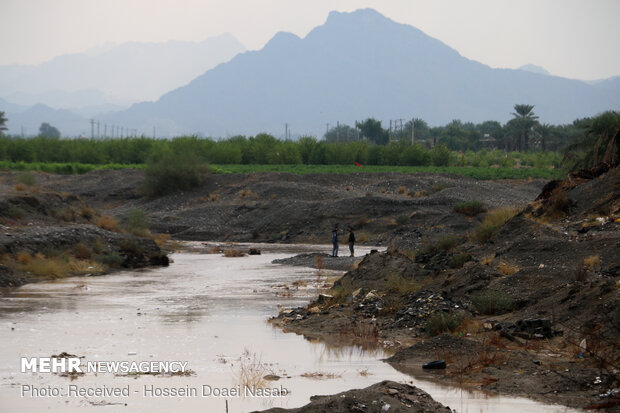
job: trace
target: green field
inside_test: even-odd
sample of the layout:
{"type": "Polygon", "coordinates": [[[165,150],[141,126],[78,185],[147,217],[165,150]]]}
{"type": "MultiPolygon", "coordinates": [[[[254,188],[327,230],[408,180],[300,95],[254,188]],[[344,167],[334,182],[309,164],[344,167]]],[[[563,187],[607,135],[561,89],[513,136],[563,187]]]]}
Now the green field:
{"type": "MultiPolygon", "coordinates": [[[[527,168],[499,167],[467,167],[449,166],[445,167],[427,166],[397,166],[371,165],[360,167],[353,165],[306,165],[302,164],[284,165],[227,165],[212,165],[213,173],[240,173],[244,174],[262,172],[285,172],[298,174],[327,173],[339,173],[343,174],[358,173],[383,173],[387,172],[410,173],[437,173],[454,174],[481,180],[498,179],[523,179],[532,178],[555,179],[563,177],[567,172],[562,169],[538,168],[531,167],[527,168]]],[[[78,163],[34,163],[0,161],[0,169],[20,171],[38,171],[61,174],[80,174],[99,169],[111,169],[115,170],[128,168],[139,169],[145,169],[146,164],[105,164],[101,165],[78,163]]]]}

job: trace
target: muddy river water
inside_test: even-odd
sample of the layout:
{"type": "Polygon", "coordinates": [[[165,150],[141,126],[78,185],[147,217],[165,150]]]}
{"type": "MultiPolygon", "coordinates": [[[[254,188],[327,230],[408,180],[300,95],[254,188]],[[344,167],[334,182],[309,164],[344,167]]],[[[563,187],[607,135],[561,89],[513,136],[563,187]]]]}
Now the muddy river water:
{"type": "Polygon", "coordinates": [[[169,267],[120,272],[100,277],[79,277],[28,285],[0,294],[0,412],[85,411],[108,412],[226,412],[244,412],[272,407],[298,407],[307,404],[311,395],[330,394],[354,388],[362,388],[385,379],[411,383],[427,391],[438,401],[460,412],[568,412],[577,411],[560,406],[546,405],[520,398],[496,397],[440,385],[423,379],[425,375],[407,376],[380,360],[388,355],[381,350],[366,351],[356,347],[330,347],[272,327],[266,320],[278,312],[278,306],[290,307],[305,304],[316,292],[316,270],[271,264],[272,260],[311,250],[328,250],[326,246],[262,246],[263,255],[229,258],[220,255],[183,252],[172,254],[173,263],[169,267]],[[81,365],[93,361],[165,362],[178,361],[186,364],[192,375],[116,374],[100,370],[72,378],[46,372],[21,372],[21,358],[56,356],[63,352],[82,357],[81,365]],[[263,383],[273,394],[248,394],[240,384],[253,382],[266,374],[281,376],[280,380],[263,383]],[[299,288],[291,290],[283,288],[298,280],[299,288]],[[118,396],[109,393],[96,395],[95,391],[120,391],[118,396]]]}

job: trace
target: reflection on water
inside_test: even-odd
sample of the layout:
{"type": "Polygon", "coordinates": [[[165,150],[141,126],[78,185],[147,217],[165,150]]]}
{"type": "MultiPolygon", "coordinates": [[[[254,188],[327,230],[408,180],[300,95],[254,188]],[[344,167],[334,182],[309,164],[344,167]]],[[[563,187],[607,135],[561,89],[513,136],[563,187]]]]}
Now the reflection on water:
{"type": "Polygon", "coordinates": [[[270,261],[317,247],[287,246],[281,251],[276,246],[262,247],[263,255],[235,258],[193,253],[174,253],[172,266],[133,272],[122,272],[100,277],[82,277],[28,285],[12,291],[4,291],[0,297],[0,329],[3,350],[0,354],[0,411],[38,412],[43,411],[101,410],[100,403],[119,403],[105,406],[105,411],[170,411],[181,408],[184,412],[224,411],[224,399],[211,397],[176,397],[162,398],[144,397],[144,387],[235,387],[242,354],[256,354],[269,372],[284,378],[269,385],[286,387],[291,393],[284,398],[229,398],[229,412],[242,412],[274,406],[297,407],[307,403],[311,395],[335,393],[353,388],[362,388],[384,379],[410,382],[431,393],[437,400],[462,412],[569,411],[561,407],[541,405],[524,399],[490,398],[410,377],[379,360],[388,356],[383,350],[349,346],[334,346],[307,340],[295,334],[286,334],[266,322],[267,318],[275,314],[279,305],[286,307],[304,305],[316,292],[316,270],[275,265],[270,261]],[[74,381],[51,374],[19,373],[19,357],[46,357],[63,351],[80,356],[89,361],[153,360],[158,361],[187,361],[194,375],[181,377],[157,376],[118,377],[111,374],[87,374],[74,381]],[[46,398],[20,397],[21,385],[66,387],[70,383],[76,383],[83,387],[130,386],[131,396],[127,398],[101,397],[70,397],[46,398]],[[317,372],[333,379],[315,380],[304,377],[317,372]],[[302,280],[299,288],[286,290],[281,286],[302,280]]]}

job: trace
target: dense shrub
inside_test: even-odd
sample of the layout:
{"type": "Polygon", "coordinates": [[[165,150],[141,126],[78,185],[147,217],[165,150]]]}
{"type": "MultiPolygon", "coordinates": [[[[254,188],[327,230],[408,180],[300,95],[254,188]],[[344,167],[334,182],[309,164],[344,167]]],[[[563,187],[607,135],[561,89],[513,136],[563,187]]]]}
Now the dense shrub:
{"type": "Polygon", "coordinates": [[[31,172],[23,172],[25,173],[21,173],[16,177],[16,181],[25,185],[32,186],[36,185],[36,176],[31,172]]]}
{"type": "Polygon", "coordinates": [[[405,225],[407,225],[410,221],[410,217],[407,215],[399,215],[395,220],[396,224],[400,226],[405,225]]]}
{"type": "Polygon", "coordinates": [[[519,212],[519,208],[498,208],[500,209],[493,210],[489,212],[480,226],[476,228],[471,236],[472,240],[477,241],[481,243],[485,243],[491,239],[507,221],[513,217],[519,212]]]}
{"type": "Polygon", "coordinates": [[[452,256],[449,260],[449,265],[450,267],[455,269],[462,268],[465,263],[471,260],[471,256],[470,255],[466,253],[461,253],[463,254],[457,254],[452,256]]]}
{"type": "Polygon", "coordinates": [[[471,217],[473,217],[481,213],[487,211],[484,205],[481,201],[477,200],[473,200],[467,202],[457,203],[454,207],[454,211],[465,215],[471,217]]]}
{"type": "Polygon", "coordinates": [[[190,189],[200,186],[206,179],[210,170],[208,166],[194,153],[185,151],[179,152],[174,152],[166,150],[151,157],[147,162],[146,175],[146,190],[149,195],[154,196],[165,195],[177,191],[190,189]]]}
{"type": "Polygon", "coordinates": [[[446,332],[454,332],[463,323],[463,318],[461,314],[450,312],[439,312],[434,313],[428,317],[423,328],[428,335],[433,336],[446,332]]]}
{"type": "Polygon", "coordinates": [[[124,223],[124,227],[126,231],[134,235],[144,237],[148,235],[149,225],[148,217],[142,210],[138,209],[131,210],[124,223]]]}
{"type": "Polygon", "coordinates": [[[472,303],[476,311],[482,314],[489,315],[496,315],[511,311],[514,308],[515,304],[514,300],[506,293],[499,291],[484,291],[472,295],[472,303]]]}

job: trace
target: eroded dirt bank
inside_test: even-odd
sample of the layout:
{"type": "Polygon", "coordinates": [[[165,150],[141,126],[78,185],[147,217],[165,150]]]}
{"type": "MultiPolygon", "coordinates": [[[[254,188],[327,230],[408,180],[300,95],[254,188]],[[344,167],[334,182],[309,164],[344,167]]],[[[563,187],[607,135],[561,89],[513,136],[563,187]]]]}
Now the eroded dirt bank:
{"type": "MultiPolygon", "coordinates": [[[[445,358],[449,368],[435,376],[437,380],[472,386],[488,391],[520,395],[575,407],[619,409],[620,311],[620,169],[616,168],[594,179],[554,183],[525,208],[514,211],[493,227],[486,219],[479,228],[456,237],[440,239],[412,252],[406,243],[395,242],[387,252],[370,254],[354,269],[348,272],[328,291],[306,307],[285,310],[271,321],[286,330],[321,339],[397,348],[398,352],[389,361],[399,370],[416,372],[425,361],[445,358]],[[429,339],[442,332],[450,334],[429,339]]],[[[492,218],[494,212],[480,215],[492,218]]]]}
{"type": "MultiPolygon", "coordinates": [[[[93,207],[82,197],[63,191],[52,190],[40,184],[26,185],[18,181],[19,173],[5,172],[0,174],[0,287],[15,287],[31,282],[74,275],[99,275],[121,268],[137,268],[153,265],[168,265],[168,258],[145,230],[141,229],[144,233],[134,233],[122,229],[116,220],[93,207]]],[[[40,181],[50,177],[45,174],[36,174],[40,181]]]]}

